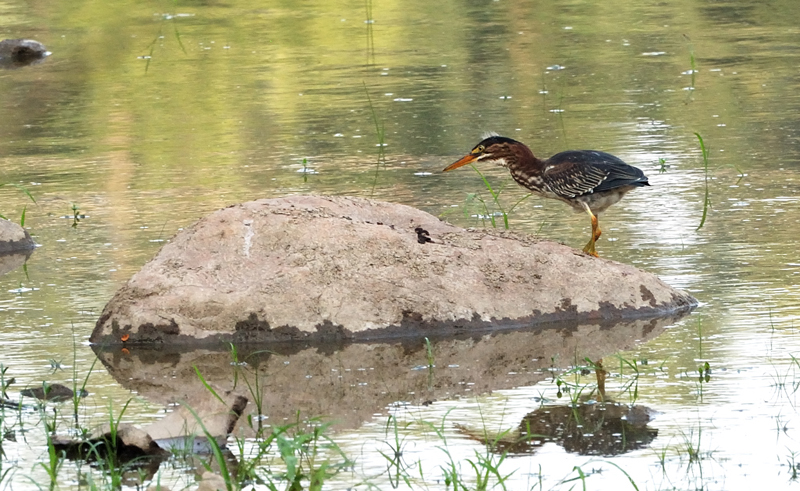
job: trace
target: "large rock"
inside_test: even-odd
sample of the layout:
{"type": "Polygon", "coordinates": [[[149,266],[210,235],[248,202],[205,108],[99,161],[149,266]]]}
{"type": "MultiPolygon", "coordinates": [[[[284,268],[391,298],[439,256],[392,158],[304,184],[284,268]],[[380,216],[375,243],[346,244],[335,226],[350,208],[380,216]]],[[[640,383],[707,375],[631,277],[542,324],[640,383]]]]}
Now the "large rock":
{"type": "Polygon", "coordinates": [[[118,291],[105,308],[90,339],[95,343],[187,343],[240,340],[265,341],[313,337],[371,338],[423,332],[428,333],[522,326],[545,322],[660,316],[692,308],[697,303],[690,295],[667,286],[655,276],[627,265],[591,257],[568,247],[526,235],[482,230],[465,230],[446,223],[429,214],[407,206],[347,197],[298,196],[250,202],[218,210],[180,233],[118,291]]]}

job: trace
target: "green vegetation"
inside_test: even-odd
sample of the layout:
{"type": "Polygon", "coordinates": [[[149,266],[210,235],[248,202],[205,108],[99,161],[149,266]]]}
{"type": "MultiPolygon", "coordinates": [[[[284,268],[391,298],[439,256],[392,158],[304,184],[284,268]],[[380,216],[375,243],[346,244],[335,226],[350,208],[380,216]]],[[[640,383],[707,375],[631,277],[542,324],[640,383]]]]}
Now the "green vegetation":
{"type": "MultiPolygon", "coordinates": [[[[187,440],[186,447],[173,449],[173,460],[218,476],[225,490],[266,489],[273,491],[315,490],[340,486],[343,481],[356,489],[451,489],[455,491],[519,489],[520,472],[516,456],[536,449],[545,441],[559,442],[559,433],[541,434],[527,415],[517,426],[505,424],[494,403],[476,397],[478,419],[470,422],[455,418],[451,408],[434,423],[411,413],[389,415],[384,424],[384,439],[355,457],[345,452],[331,435],[333,422],[317,418],[305,418],[298,412],[293,422],[265,426],[260,416],[270,412],[257,401],[263,397],[263,381],[258,379],[257,361],[253,353],[242,359],[235,344],[230,344],[231,375],[235,384],[244,384],[258,414],[244,419],[249,436],[234,433],[222,441],[210,434],[198,413],[189,408],[209,446],[209,453],[198,453],[187,440]],[[374,462],[376,456],[386,463],[379,473],[360,472],[360,461],[374,462]],[[418,455],[420,438],[431,446],[424,460],[410,455],[418,455]],[[472,447],[465,453],[463,437],[467,437],[472,447]]],[[[65,489],[65,482],[83,481],[90,490],[117,489],[134,484],[142,488],[173,485],[164,481],[164,472],[145,471],[153,457],[126,458],[118,434],[132,399],[116,410],[110,401],[104,409],[108,437],[83,447],[79,456],[69,455],[55,443],[66,434],[88,443],[91,419],[85,419],[85,399],[79,396],[95,367],[92,362],[86,375],[79,376],[74,357],[72,378],[76,396],[67,404],[44,400],[33,406],[6,404],[0,410],[0,487],[24,467],[10,461],[4,445],[26,445],[16,439],[26,433],[42,434],[43,457],[33,465],[46,476],[42,489],[65,489]],[[67,432],[62,423],[71,419],[67,432]],[[38,422],[30,425],[32,414],[38,422]]],[[[634,410],[649,394],[653,378],[662,376],[665,366],[619,354],[605,360],[576,359],[567,369],[551,368],[552,382],[542,384],[542,390],[568,397],[565,405],[542,398],[533,414],[570,414],[568,427],[583,428],[584,440],[604,431],[604,425],[615,418],[612,411],[634,410]],[[592,411],[597,404],[609,404],[608,409],[599,413],[592,411]]],[[[676,438],[652,450],[665,475],[680,467],[697,474],[715,461],[715,450],[709,448],[701,421],[677,430],[676,438]]],[[[641,489],[630,471],[616,462],[590,454],[588,459],[554,482],[552,472],[542,467],[531,476],[527,490],[595,489],[594,480],[610,471],[621,475],[631,490],[641,489]]],[[[800,363],[794,357],[789,371],[781,379],[781,392],[790,395],[785,385],[799,386],[800,363]]],[[[429,372],[435,371],[435,344],[426,338],[421,353],[429,372]]],[[[13,381],[8,367],[0,365],[3,401],[10,401],[13,381]]],[[[789,479],[796,479],[797,468],[796,455],[791,448],[783,459],[790,470],[789,479]]],[[[194,372],[211,397],[224,401],[195,365],[194,372]]],[[[626,439],[636,440],[629,422],[616,448],[629,449],[626,439]]],[[[710,364],[705,361],[699,368],[700,384],[710,383],[710,364]]],[[[703,331],[698,323],[697,357],[703,356],[703,331]]],[[[688,374],[681,378],[688,386],[699,379],[688,374]]],[[[787,431],[787,422],[778,422],[778,431],[787,431]]],[[[703,403],[701,395],[697,400],[699,411],[703,403]]]]}
{"type": "Polygon", "coordinates": [[[496,229],[498,225],[495,219],[498,215],[502,217],[504,229],[510,229],[509,216],[516,207],[532,195],[532,193],[528,193],[518,200],[512,205],[506,209],[500,200],[500,196],[505,187],[505,185],[496,192],[487,178],[476,166],[471,164],[471,166],[481,178],[486,189],[489,193],[491,197],[491,203],[487,202],[479,193],[472,193],[468,194],[463,207],[465,218],[469,216],[476,203],[478,204],[478,209],[477,218],[481,220],[485,223],[487,219],[491,224],[496,229]]]}
{"type": "Polygon", "coordinates": [[[706,221],[708,210],[711,204],[709,196],[709,180],[708,157],[708,151],[704,143],[703,139],[699,133],[694,133],[699,142],[702,153],[704,174],[704,188],[703,209],[701,221],[696,229],[697,232],[703,227],[706,221]]]}
{"type": "Polygon", "coordinates": [[[385,140],[385,121],[381,118],[379,118],[376,111],[367,87],[366,82],[363,81],[364,89],[375,129],[378,151],[378,155],[377,159],[374,179],[372,185],[371,196],[374,195],[378,179],[378,173],[382,165],[385,169],[386,164],[385,155],[385,149],[386,145],[385,140]]]}
{"type": "Polygon", "coordinates": [[[164,14],[166,15],[161,15],[161,20],[158,32],[152,41],[147,47],[149,51],[147,56],[142,57],[146,59],[145,68],[144,72],[147,74],[156,49],[161,44],[162,44],[165,37],[164,32],[165,23],[169,22],[171,24],[173,34],[183,54],[186,55],[187,53],[186,49],[181,39],[176,16],[174,15],[164,14]]]}
{"type": "Polygon", "coordinates": [[[686,88],[687,92],[686,100],[685,101],[687,104],[693,100],[693,93],[695,89],[696,74],[698,73],[696,63],[695,55],[694,51],[693,46],[689,37],[684,34],[684,38],[690,43],[689,45],[690,67],[689,73],[691,78],[690,86],[686,88]]]}
{"type": "MultiPolygon", "coordinates": [[[[412,479],[409,472],[412,468],[403,458],[403,450],[406,445],[406,435],[401,436],[396,417],[390,415],[385,426],[385,437],[388,439],[383,443],[391,449],[389,453],[379,450],[380,455],[387,461],[387,467],[386,471],[387,477],[392,488],[397,488],[402,480],[405,485],[412,487],[412,479]]],[[[407,432],[412,423],[407,423],[404,427],[402,431],[407,432]]]]}
{"type": "MultiPolygon", "coordinates": [[[[22,192],[36,205],[36,201],[33,196],[28,189],[23,186],[17,184],[11,183],[0,183],[0,188],[9,185],[16,188],[22,192]]],[[[21,213],[19,224],[24,227],[25,223],[25,219],[27,208],[25,205],[21,213]]],[[[0,219],[4,219],[9,220],[5,215],[0,214],[0,219]]]]}
{"type": "Polygon", "coordinates": [[[367,55],[367,63],[374,62],[375,56],[375,47],[373,27],[374,23],[373,10],[373,4],[372,0],[365,0],[364,4],[365,8],[365,13],[366,37],[367,41],[366,45],[367,55]]]}
{"type": "Polygon", "coordinates": [[[428,377],[428,388],[430,391],[433,387],[434,381],[434,367],[435,369],[434,358],[433,347],[429,339],[426,336],[425,341],[425,348],[427,361],[428,377]]]}
{"type": "Polygon", "coordinates": [[[72,217],[71,217],[73,221],[71,227],[76,229],[78,225],[82,217],[84,216],[79,213],[79,209],[77,204],[76,203],[72,203],[72,208],[71,206],[72,213],[72,217]]]}

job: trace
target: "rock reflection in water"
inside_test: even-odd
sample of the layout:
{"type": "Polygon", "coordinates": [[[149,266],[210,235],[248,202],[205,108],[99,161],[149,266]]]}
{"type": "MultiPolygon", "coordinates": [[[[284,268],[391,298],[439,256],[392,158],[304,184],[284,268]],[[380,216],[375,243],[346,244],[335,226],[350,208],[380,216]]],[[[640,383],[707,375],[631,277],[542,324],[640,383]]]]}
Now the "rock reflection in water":
{"type": "Polygon", "coordinates": [[[418,405],[437,400],[449,400],[489,393],[496,390],[533,385],[548,378],[552,367],[566,366],[570,360],[589,358],[594,360],[657,337],[676,317],[662,319],[636,320],[610,325],[600,323],[511,331],[495,331],[431,340],[433,358],[429,360],[423,338],[406,338],[392,342],[373,343],[237,345],[234,357],[230,346],[183,351],[173,346],[156,346],[149,350],[135,346],[105,350],[95,346],[99,358],[114,378],[123,386],[154,402],[164,404],[180,402],[195,406],[213,397],[198,378],[194,368],[198,368],[208,385],[219,393],[239,394],[251,400],[239,425],[246,435],[256,424],[277,425],[296,420],[298,410],[305,417],[321,416],[336,423],[338,428],[354,428],[373,419],[375,414],[398,402],[418,405]]]}
{"type": "Polygon", "coordinates": [[[6,274],[20,267],[25,263],[32,253],[32,251],[24,251],[26,252],[12,253],[0,253],[0,275],[6,274]]]}

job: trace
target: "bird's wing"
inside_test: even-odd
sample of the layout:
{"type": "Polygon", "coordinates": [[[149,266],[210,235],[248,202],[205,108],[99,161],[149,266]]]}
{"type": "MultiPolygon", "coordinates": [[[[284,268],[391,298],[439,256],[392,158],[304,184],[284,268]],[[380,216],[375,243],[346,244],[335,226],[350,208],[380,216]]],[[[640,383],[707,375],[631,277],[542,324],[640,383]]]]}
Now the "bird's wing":
{"type": "Polygon", "coordinates": [[[607,173],[603,170],[591,165],[586,165],[576,159],[564,158],[563,154],[558,154],[545,162],[542,178],[544,182],[556,195],[566,198],[572,198],[590,193],[606,179],[607,173]],[[555,157],[563,157],[556,160],[555,157]]]}
{"type": "Polygon", "coordinates": [[[586,194],[604,191],[628,185],[647,185],[647,180],[642,171],[625,163],[620,159],[604,152],[583,150],[563,152],[555,155],[546,161],[543,174],[543,179],[553,192],[562,197],[572,198],[586,194]]]}

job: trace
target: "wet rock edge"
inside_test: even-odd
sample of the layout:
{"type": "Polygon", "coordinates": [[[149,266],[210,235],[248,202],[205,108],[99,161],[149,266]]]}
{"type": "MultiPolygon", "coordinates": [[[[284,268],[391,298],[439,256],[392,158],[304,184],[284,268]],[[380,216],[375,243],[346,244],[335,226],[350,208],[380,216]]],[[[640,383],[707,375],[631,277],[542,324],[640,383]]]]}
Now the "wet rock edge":
{"type": "MultiPolygon", "coordinates": [[[[312,343],[337,341],[346,342],[389,340],[412,337],[416,335],[435,336],[449,336],[467,333],[487,333],[495,331],[526,329],[569,328],[584,324],[599,324],[608,329],[621,320],[648,318],[657,318],[690,312],[699,304],[692,296],[675,293],[670,306],[620,309],[608,303],[601,303],[601,309],[587,313],[580,313],[566,300],[558,312],[543,314],[537,311],[526,317],[514,319],[505,318],[483,321],[476,313],[471,320],[461,319],[454,321],[424,321],[416,313],[408,312],[400,325],[355,332],[329,322],[316,326],[316,331],[312,333],[304,332],[293,326],[284,325],[273,328],[265,321],[259,319],[255,313],[250,313],[247,318],[236,323],[235,333],[217,333],[201,339],[182,334],[175,320],[161,325],[145,324],[138,326],[127,325],[122,326],[114,319],[110,335],[93,336],[90,340],[93,344],[106,347],[168,344],[192,347],[212,346],[231,343],[291,343],[301,341],[312,343]],[[125,337],[135,332],[135,337],[125,337]]],[[[97,321],[97,326],[102,326],[113,313],[108,312],[97,321]]]]}

